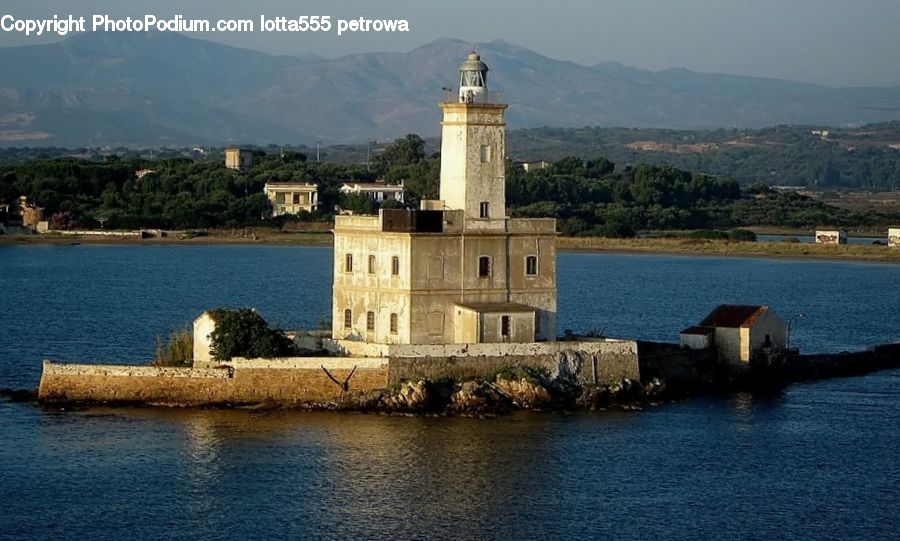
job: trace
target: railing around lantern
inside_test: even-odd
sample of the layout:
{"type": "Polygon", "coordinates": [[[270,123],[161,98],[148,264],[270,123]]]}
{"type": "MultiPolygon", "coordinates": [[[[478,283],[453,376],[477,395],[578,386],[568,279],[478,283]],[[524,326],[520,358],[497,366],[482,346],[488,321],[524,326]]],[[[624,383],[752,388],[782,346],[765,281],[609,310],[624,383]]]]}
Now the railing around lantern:
{"type": "MultiPolygon", "coordinates": [[[[478,103],[502,105],[507,104],[504,92],[492,91],[489,90],[482,94],[473,95],[471,101],[467,101],[466,103],[478,103]]],[[[451,89],[443,88],[443,102],[448,103],[456,103],[461,101],[460,98],[458,89],[451,89]]]]}

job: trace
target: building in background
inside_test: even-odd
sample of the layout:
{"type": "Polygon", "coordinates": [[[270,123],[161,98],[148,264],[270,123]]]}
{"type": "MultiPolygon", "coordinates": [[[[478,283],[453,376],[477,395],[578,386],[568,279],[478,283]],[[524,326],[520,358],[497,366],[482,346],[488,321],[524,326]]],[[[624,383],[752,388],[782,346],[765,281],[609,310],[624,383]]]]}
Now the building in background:
{"type": "Polygon", "coordinates": [[[820,229],[815,230],[815,244],[838,245],[847,244],[847,234],[845,230],[841,229],[830,230],[820,229]]]}
{"type": "Polygon", "coordinates": [[[891,247],[900,247],[900,227],[893,227],[888,229],[888,245],[891,247]]]}
{"type": "Polygon", "coordinates": [[[341,193],[347,195],[363,195],[378,203],[393,200],[403,203],[404,199],[404,189],[402,183],[398,185],[388,184],[382,181],[371,183],[354,182],[343,183],[340,188],[341,193]]]}
{"type": "Polygon", "coordinates": [[[270,204],[272,217],[290,214],[297,214],[302,211],[311,212],[316,211],[318,204],[318,190],[315,184],[300,182],[270,182],[265,184],[264,189],[267,198],[270,204]]]}
{"type": "Polygon", "coordinates": [[[253,164],[252,152],[247,149],[243,149],[236,147],[229,147],[224,150],[225,156],[225,166],[230,169],[240,171],[245,171],[251,168],[253,164]]]}

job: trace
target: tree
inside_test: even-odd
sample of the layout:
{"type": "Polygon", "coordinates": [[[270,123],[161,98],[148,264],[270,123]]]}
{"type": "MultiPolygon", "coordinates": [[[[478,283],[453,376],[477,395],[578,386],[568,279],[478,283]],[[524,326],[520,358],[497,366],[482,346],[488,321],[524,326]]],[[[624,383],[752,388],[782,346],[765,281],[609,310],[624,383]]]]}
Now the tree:
{"type": "Polygon", "coordinates": [[[295,351],[292,341],[282,332],[276,329],[270,329],[267,323],[257,311],[248,308],[234,309],[221,308],[209,312],[216,325],[215,329],[211,334],[211,351],[214,359],[218,361],[227,361],[234,357],[257,358],[267,358],[294,355],[295,351]]]}
{"type": "Polygon", "coordinates": [[[415,134],[408,134],[406,137],[398,139],[386,147],[384,151],[378,158],[379,168],[383,174],[393,167],[411,165],[417,163],[425,158],[425,142],[421,137],[415,134]]]}

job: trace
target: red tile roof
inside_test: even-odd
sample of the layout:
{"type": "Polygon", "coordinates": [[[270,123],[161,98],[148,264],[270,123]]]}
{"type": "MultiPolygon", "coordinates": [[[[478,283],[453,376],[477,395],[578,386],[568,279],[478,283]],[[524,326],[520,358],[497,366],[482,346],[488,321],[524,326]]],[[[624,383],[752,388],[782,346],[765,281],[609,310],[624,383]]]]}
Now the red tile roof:
{"type": "Polygon", "coordinates": [[[766,306],[742,305],[726,305],[717,306],[700,324],[699,326],[732,328],[749,327],[764,313],[770,308],[766,306]]]}
{"type": "Polygon", "coordinates": [[[697,335],[709,335],[714,333],[714,328],[710,327],[695,326],[691,326],[681,331],[680,334],[697,335]]]}

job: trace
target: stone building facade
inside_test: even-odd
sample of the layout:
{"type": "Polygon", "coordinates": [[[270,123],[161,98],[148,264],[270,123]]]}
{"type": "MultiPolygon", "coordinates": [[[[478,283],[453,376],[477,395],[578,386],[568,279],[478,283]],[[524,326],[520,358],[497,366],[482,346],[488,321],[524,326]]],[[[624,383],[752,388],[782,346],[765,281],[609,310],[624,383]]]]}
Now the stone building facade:
{"type": "Polygon", "coordinates": [[[459,100],[440,103],[443,113],[440,186],[440,200],[423,201],[419,210],[381,210],[378,216],[336,216],[334,232],[333,335],[334,339],[393,344],[440,344],[493,342],[528,342],[554,340],[556,331],[556,219],[510,219],[505,212],[505,104],[492,102],[487,89],[487,67],[474,52],[460,68],[459,100]]]}

